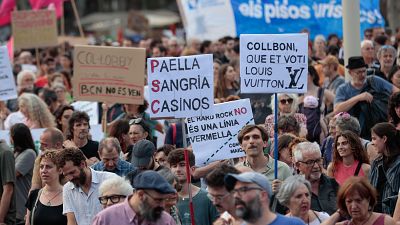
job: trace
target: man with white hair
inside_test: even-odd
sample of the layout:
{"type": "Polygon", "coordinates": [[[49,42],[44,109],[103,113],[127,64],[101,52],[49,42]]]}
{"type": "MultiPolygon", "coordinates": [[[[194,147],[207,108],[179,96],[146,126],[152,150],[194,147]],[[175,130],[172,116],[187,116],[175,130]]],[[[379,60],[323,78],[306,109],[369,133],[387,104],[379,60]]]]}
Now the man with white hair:
{"type": "MultiPolygon", "coordinates": [[[[20,72],[19,72],[17,76],[17,85],[18,95],[20,95],[25,92],[29,92],[33,93],[34,89],[35,75],[34,73],[28,70],[24,70],[20,72]]],[[[26,120],[25,116],[24,116],[20,110],[17,111],[10,114],[9,114],[4,122],[4,126],[6,130],[9,130],[14,124],[19,123],[26,120]]],[[[14,100],[9,100],[8,105],[12,105],[11,108],[17,108],[18,104],[18,99],[12,99],[14,100]]]]}
{"type": "Polygon", "coordinates": [[[132,194],[133,193],[133,189],[129,182],[130,181],[128,181],[121,177],[114,177],[106,180],[100,184],[99,189],[99,198],[98,198],[104,209],[112,205],[117,204],[123,202],[126,198],[128,196],[132,194]]]}
{"type": "Polygon", "coordinates": [[[368,68],[371,68],[373,65],[374,61],[376,57],[375,53],[374,48],[373,42],[370,40],[363,40],[361,43],[361,54],[365,62],[368,66],[368,68]]]}
{"type": "Polygon", "coordinates": [[[323,158],[321,157],[321,153],[318,143],[304,142],[298,144],[295,148],[293,154],[293,159],[296,167],[300,174],[303,174],[307,180],[311,183],[312,194],[311,201],[311,209],[316,211],[329,213],[331,216],[336,210],[336,200],[337,192],[339,187],[335,179],[329,177],[322,173],[323,165],[323,158]]]}
{"type": "Polygon", "coordinates": [[[388,80],[388,76],[394,64],[396,58],[396,54],[397,54],[396,50],[393,46],[389,45],[384,45],[380,47],[377,53],[377,57],[380,65],[380,73],[375,74],[386,80],[388,80]]]}

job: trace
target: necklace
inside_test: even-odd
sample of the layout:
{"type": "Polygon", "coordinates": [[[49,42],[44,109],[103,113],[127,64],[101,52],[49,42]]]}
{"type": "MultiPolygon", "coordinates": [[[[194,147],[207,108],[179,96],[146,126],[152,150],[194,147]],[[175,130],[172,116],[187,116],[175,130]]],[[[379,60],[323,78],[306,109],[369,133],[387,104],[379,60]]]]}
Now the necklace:
{"type": "MultiPolygon", "coordinates": [[[[373,214],[373,212],[370,212],[370,214],[367,219],[361,222],[360,224],[366,224],[369,220],[373,214]]],[[[351,224],[355,225],[354,221],[352,220],[354,219],[351,219],[350,224],[351,224]]]]}
{"type": "MultiPolygon", "coordinates": [[[[48,200],[46,204],[47,206],[51,206],[51,201],[57,197],[61,192],[62,194],[62,190],[60,190],[60,191],[56,193],[53,197],[48,200]]],[[[48,191],[45,192],[50,193],[48,191]]]]}

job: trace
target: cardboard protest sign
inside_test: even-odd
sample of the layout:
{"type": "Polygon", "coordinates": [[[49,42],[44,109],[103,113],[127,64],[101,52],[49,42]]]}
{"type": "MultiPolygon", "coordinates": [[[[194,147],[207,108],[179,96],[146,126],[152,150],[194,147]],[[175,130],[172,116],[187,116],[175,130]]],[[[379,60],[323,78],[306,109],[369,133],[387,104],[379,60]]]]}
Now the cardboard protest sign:
{"type": "Polygon", "coordinates": [[[211,114],[214,100],[213,87],[213,56],[209,54],[207,55],[200,55],[177,57],[149,58],[147,61],[149,94],[150,118],[181,118],[211,114]]]}
{"type": "Polygon", "coordinates": [[[57,24],[55,12],[54,10],[37,10],[33,11],[14,11],[12,14],[12,28],[14,40],[14,44],[15,48],[34,48],[54,46],[58,45],[57,36],[57,24]]]}
{"type": "Polygon", "coordinates": [[[90,125],[94,125],[99,124],[99,117],[98,102],[80,101],[78,101],[71,104],[77,112],[78,111],[83,111],[87,113],[90,119],[89,123],[90,125]]]}
{"type": "Polygon", "coordinates": [[[1,46],[0,49],[0,100],[4,101],[5,100],[18,98],[16,86],[12,70],[7,47],[5,46],[1,46]]]}
{"type": "Polygon", "coordinates": [[[249,99],[242,99],[236,101],[228,102],[214,105],[214,114],[207,116],[203,116],[187,118],[188,136],[192,145],[196,160],[196,165],[201,166],[205,165],[213,161],[241,157],[246,154],[241,149],[237,136],[240,131],[245,125],[254,124],[253,115],[249,99]]]}
{"type": "Polygon", "coordinates": [[[78,100],[97,101],[101,101],[114,103],[143,104],[144,99],[143,94],[145,63],[145,49],[141,48],[122,48],[110,47],[88,46],[82,46],[76,45],[74,53],[74,69],[73,88],[74,98],[78,100]]]}
{"type": "Polygon", "coordinates": [[[240,66],[241,88],[241,93],[304,93],[307,89],[308,63],[308,39],[307,34],[264,34],[260,35],[254,34],[240,35],[240,66]]]}

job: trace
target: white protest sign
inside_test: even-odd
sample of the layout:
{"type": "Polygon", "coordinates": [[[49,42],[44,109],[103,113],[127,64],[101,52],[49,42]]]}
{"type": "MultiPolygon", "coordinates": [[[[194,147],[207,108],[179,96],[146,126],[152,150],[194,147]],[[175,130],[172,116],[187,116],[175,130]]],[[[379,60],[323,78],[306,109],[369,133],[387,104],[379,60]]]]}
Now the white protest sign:
{"type": "Polygon", "coordinates": [[[91,125],[90,130],[91,137],[93,141],[95,141],[100,142],[105,136],[104,137],[104,132],[102,130],[102,126],[101,124],[97,124],[95,125],[91,125]]]}
{"type": "Polygon", "coordinates": [[[1,46],[0,49],[0,100],[4,101],[5,100],[18,98],[16,86],[12,70],[7,47],[5,46],[1,46]]]}
{"type": "Polygon", "coordinates": [[[212,114],[212,109],[214,101],[213,86],[213,57],[210,53],[206,55],[200,55],[176,57],[149,58],[147,61],[149,94],[150,118],[182,118],[195,116],[208,115],[212,114]]]}
{"type": "Polygon", "coordinates": [[[245,125],[254,124],[253,115],[249,99],[242,99],[236,101],[228,102],[214,105],[214,115],[187,118],[188,136],[192,145],[196,160],[196,165],[201,166],[205,165],[213,161],[241,157],[246,155],[241,149],[237,136],[239,132],[245,125]]]}
{"type": "Polygon", "coordinates": [[[90,125],[94,125],[99,124],[99,117],[98,102],[82,101],[77,101],[71,104],[77,112],[78,111],[83,111],[87,113],[90,119],[89,123],[90,125]]]}
{"type": "Polygon", "coordinates": [[[308,34],[245,34],[240,36],[240,66],[241,88],[241,93],[305,93],[307,89],[308,63],[308,34]]]}

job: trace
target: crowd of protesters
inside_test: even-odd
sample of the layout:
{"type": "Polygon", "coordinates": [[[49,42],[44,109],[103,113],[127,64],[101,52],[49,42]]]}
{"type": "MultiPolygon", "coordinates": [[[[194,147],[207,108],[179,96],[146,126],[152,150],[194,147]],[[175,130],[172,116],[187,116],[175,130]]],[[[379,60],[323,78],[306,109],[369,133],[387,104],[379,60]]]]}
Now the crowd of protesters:
{"type": "Polygon", "coordinates": [[[142,105],[99,102],[99,121],[105,129],[105,138],[97,142],[90,131],[90,116],[73,108],[73,46],[65,44],[52,48],[40,49],[37,56],[30,50],[15,51],[12,66],[19,98],[0,102],[0,130],[9,130],[9,145],[4,140],[0,141],[0,225],[35,224],[99,225],[104,224],[192,224],[190,206],[193,202],[195,225],[278,224],[355,224],[381,225],[400,224],[400,178],[400,51],[396,50],[400,40],[400,31],[392,34],[381,28],[365,29],[359,56],[349,57],[348,63],[344,66],[342,40],[334,34],[328,36],[318,35],[308,45],[309,60],[307,90],[304,94],[279,93],[276,100],[271,94],[240,94],[239,38],[224,37],[216,41],[189,40],[185,43],[175,37],[149,38],[134,42],[125,39],[122,43],[101,42],[97,45],[146,48],[147,57],[182,56],[211,53],[214,57],[214,88],[215,104],[245,98],[250,98],[256,124],[243,127],[237,138],[246,157],[213,162],[203,167],[196,167],[194,154],[190,146],[185,151],[182,128],[184,124],[176,120],[152,120],[147,112],[148,104],[146,99],[142,105]],[[44,128],[37,147],[31,133],[31,129],[44,128]],[[278,124],[274,124],[273,103],[278,100],[278,124]],[[274,160],[274,141],[278,142],[278,161],[274,160]],[[165,133],[164,145],[160,146],[159,133],[165,133]],[[278,140],[274,140],[274,125],[278,128],[278,140]],[[345,70],[349,71],[350,79],[344,79],[345,70]]]}

